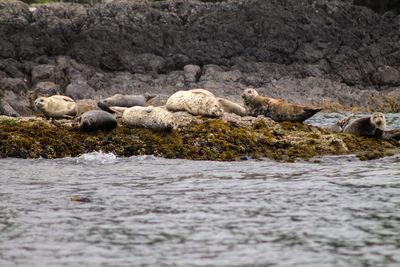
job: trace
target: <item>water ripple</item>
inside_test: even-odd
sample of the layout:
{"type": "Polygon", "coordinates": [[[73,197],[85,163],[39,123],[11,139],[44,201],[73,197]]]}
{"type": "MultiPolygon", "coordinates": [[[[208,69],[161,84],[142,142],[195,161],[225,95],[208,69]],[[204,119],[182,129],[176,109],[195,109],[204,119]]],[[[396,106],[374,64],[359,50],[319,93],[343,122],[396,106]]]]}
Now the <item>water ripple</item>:
{"type": "MultiPolygon", "coordinates": [[[[189,161],[156,158],[151,156],[124,158],[118,158],[111,154],[96,152],[73,158],[45,160],[0,159],[0,266],[229,266],[396,266],[400,266],[400,179],[399,156],[364,162],[353,156],[335,156],[316,158],[309,162],[279,163],[267,160],[234,162],[189,161]],[[68,201],[72,194],[90,198],[90,203],[68,201]]],[[[322,118],[316,117],[314,122],[334,121],[338,115],[333,114],[322,118]]],[[[388,116],[391,122],[398,123],[397,119],[388,116]]]]}

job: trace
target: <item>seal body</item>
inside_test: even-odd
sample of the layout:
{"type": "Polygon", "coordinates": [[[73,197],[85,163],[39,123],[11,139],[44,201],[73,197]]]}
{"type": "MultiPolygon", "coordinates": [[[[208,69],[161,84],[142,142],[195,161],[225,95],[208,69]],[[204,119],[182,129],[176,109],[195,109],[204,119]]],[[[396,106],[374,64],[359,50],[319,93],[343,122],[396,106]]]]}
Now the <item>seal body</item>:
{"type": "Polygon", "coordinates": [[[328,128],[328,129],[333,131],[336,132],[343,132],[344,128],[348,125],[351,119],[354,115],[355,114],[351,114],[346,116],[338,120],[335,124],[328,128]]]}
{"type": "Polygon", "coordinates": [[[74,100],[66,96],[60,95],[55,95],[48,97],[41,97],[37,98],[34,102],[34,106],[42,112],[46,117],[55,118],[67,118],[74,117],[77,113],[77,109],[76,104],[74,100]]]}
{"type": "Polygon", "coordinates": [[[272,119],[279,122],[282,121],[298,122],[302,122],[307,119],[311,117],[323,109],[319,108],[313,108],[295,104],[293,104],[281,99],[276,99],[259,95],[257,91],[254,89],[247,88],[249,89],[245,89],[241,96],[242,96],[245,105],[250,115],[254,116],[263,115],[272,119]]]}
{"type": "Polygon", "coordinates": [[[92,110],[84,113],[80,116],[79,121],[79,126],[80,130],[88,132],[91,132],[101,130],[109,131],[117,127],[117,121],[115,117],[111,114],[108,112],[101,110],[92,110]]]}
{"type": "Polygon", "coordinates": [[[349,133],[362,136],[375,137],[382,137],[386,126],[386,122],[384,114],[380,112],[374,112],[371,116],[367,116],[360,118],[357,119],[351,122],[344,128],[343,132],[345,133],[349,133]]]}
{"type": "Polygon", "coordinates": [[[77,114],[78,116],[88,111],[93,110],[99,110],[101,109],[97,106],[97,102],[96,100],[88,99],[83,99],[81,100],[77,100],[76,102],[77,114]]]}
{"type": "Polygon", "coordinates": [[[174,118],[173,114],[164,108],[160,107],[156,107],[150,106],[146,107],[136,106],[129,108],[112,107],[110,108],[116,112],[122,112],[122,122],[129,127],[142,127],[151,129],[156,130],[171,130],[174,126],[174,118]]]}
{"type": "Polygon", "coordinates": [[[217,98],[220,105],[225,113],[232,113],[236,114],[240,116],[246,116],[247,114],[247,110],[242,106],[227,99],[223,98],[217,98]]]}
{"type": "Polygon", "coordinates": [[[169,97],[166,104],[166,108],[171,111],[186,111],[193,115],[198,115],[214,117],[221,117],[223,114],[223,110],[219,103],[217,98],[210,92],[206,90],[202,89],[192,89],[194,90],[183,91],[179,91],[175,93],[169,97]]]}
{"type": "Polygon", "coordinates": [[[97,105],[102,109],[109,112],[113,112],[112,111],[109,107],[113,106],[122,107],[144,106],[145,106],[147,101],[155,97],[156,96],[146,94],[140,95],[130,95],[116,94],[112,96],[98,101],[97,105]]]}

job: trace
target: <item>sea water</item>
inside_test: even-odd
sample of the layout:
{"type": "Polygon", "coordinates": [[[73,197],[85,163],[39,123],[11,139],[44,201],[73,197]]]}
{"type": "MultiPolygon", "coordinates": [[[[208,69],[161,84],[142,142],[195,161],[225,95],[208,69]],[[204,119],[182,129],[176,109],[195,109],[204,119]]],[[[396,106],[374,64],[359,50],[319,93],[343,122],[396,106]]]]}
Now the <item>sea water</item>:
{"type": "MultiPolygon", "coordinates": [[[[354,156],[330,156],[292,163],[280,163],[265,159],[230,162],[196,161],[157,158],[152,156],[121,158],[98,151],[78,157],[51,160],[41,159],[0,159],[0,266],[235,266],[400,266],[400,155],[369,161],[360,161],[354,156]],[[70,201],[71,196],[87,197],[91,202],[70,201]]],[[[325,126],[336,121],[340,114],[320,114],[307,123],[325,126]]],[[[388,114],[388,127],[399,128],[398,114],[388,114]]]]}

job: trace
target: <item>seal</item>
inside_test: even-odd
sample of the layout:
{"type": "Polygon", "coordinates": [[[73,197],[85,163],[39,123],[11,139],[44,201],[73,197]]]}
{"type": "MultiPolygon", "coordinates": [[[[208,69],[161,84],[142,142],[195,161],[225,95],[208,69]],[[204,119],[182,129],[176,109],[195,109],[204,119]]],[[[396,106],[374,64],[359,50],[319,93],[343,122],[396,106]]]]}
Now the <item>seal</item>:
{"type": "Polygon", "coordinates": [[[110,109],[117,113],[122,114],[122,122],[129,127],[142,127],[160,131],[165,130],[169,130],[173,129],[174,125],[174,115],[163,107],[156,107],[150,106],[146,107],[138,106],[128,108],[122,107],[110,107],[110,109]]]}
{"type": "Polygon", "coordinates": [[[366,116],[355,120],[351,122],[344,128],[343,132],[363,136],[373,137],[378,138],[383,136],[385,130],[386,124],[386,120],[384,114],[380,112],[375,112],[370,116],[366,116]]]}
{"type": "Polygon", "coordinates": [[[146,102],[155,97],[157,95],[142,94],[144,95],[130,95],[116,94],[112,96],[98,101],[97,106],[104,110],[112,113],[112,110],[108,107],[114,106],[121,107],[146,106],[146,102]]]}
{"type": "Polygon", "coordinates": [[[48,118],[71,118],[77,115],[77,109],[76,104],[74,100],[66,96],[60,95],[54,95],[49,97],[41,97],[37,98],[34,102],[34,106],[38,109],[48,118]]]}
{"type": "Polygon", "coordinates": [[[92,99],[83,99],[81,100],[77,100],[76,102],[77,114],[78,116],[81,115],[86,112],[92,110],[100,110],[100,109],[97,105],[97,101],[92,99]]]}
{"type": "Polygon", "coordinates": [[[108,112],[101,110],[92,110],[84,113],[78,118],[80,131],[91,132],[100,130],[109,131],[117,127],[117,121],[115,117],[111,114],[108,112]]]}
{"type": "Polygon", "coordinates": [[[242,106],[227,99],[218,97],[217,99],[225,114],[226,113],[233,113],[243,117],[247,115],[247,110],[242,106]]]}
{"type": "Polygon", "coordinates": [[[197,115],[215,117],[221,117],[223,114],[223,110],[219,103],[217,98],[210,92],[206,90],[202,89],[193,89],[186,91],[179,91],[171,95],[168,99],[166,103],[166,108],[170,111],[186,111],[193,115],[197,115]]]}
{"type": "Polygon", "coordinates": [[[343,130],[349,123],[352,117],[354,117],[354,114],[350,114],[350,115],[345,116],[340,119],[333,125],[329,127],[327,128],[335,132],[343,132],[343,130]]]}
{"type": "Polygon", "coordinates": [[[290,103],[282,99],[276,99],[264,96],[259,95],[255,89],[247,88],[241,95],[244,101],[245,106],[250,114],[248,115],[256,116],[263,115],[270,118],[275,121],[279,122],[283,121],[298,122],[302,122],[307,119],[311,117],[323,109],[319,108],[314,108],[290,103]]]}

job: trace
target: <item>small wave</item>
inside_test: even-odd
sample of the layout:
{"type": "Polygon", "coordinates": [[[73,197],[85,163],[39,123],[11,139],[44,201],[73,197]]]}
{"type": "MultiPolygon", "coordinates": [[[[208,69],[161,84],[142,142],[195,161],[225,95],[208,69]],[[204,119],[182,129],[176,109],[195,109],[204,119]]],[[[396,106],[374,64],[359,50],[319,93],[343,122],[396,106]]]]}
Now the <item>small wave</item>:
{"type": "Polygon", "coordinates": [[[162,159],[164,158],[157,157],[153,155],[143,155],[139,156],[133,156],[129,158],[132,159],[136,161],[144,161],[153,160],[162,159]]]}
{"type": "Polygon", "coordinates": [[[118,160],[117,156],[115,154],[111,153],[106,153],[99,151],[101,152],[95,152],[84,154],[76,158],[76,163],[92,163],[109,164],[116,163],[118,160]]]}

